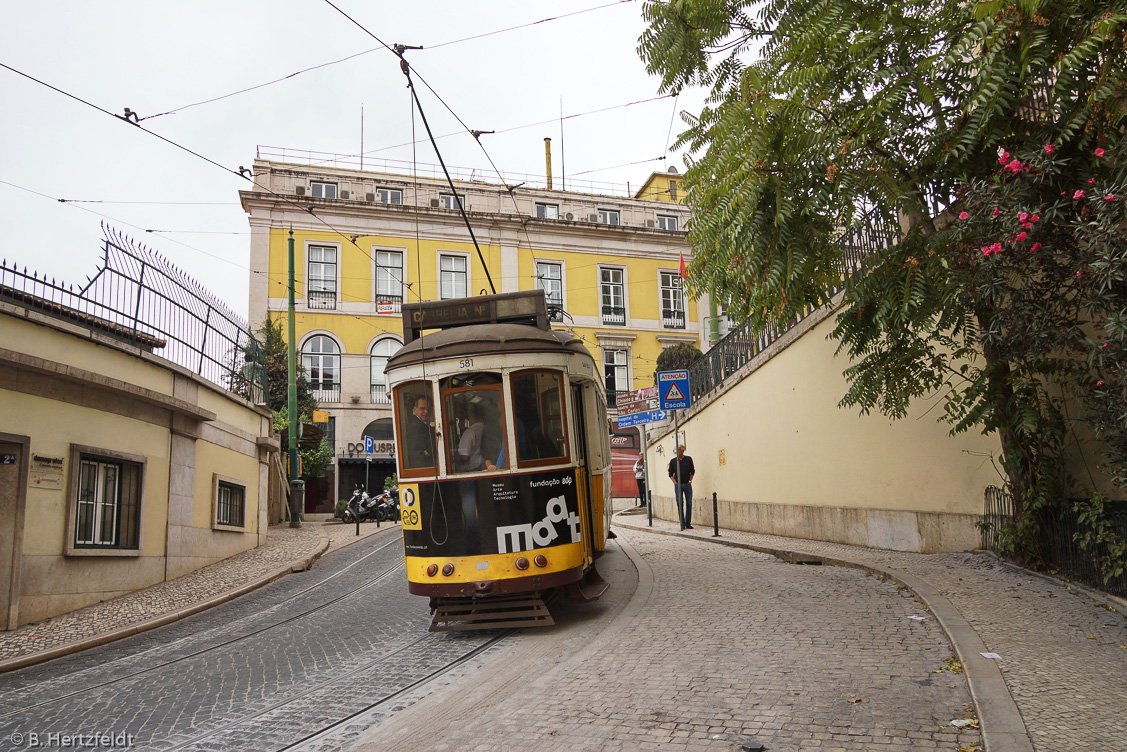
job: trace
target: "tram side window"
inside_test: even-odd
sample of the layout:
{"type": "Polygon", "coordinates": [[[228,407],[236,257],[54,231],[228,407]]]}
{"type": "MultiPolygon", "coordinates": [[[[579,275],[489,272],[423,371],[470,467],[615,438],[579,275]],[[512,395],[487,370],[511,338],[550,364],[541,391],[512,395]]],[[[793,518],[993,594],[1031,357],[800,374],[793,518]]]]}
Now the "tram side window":
{"type": "Polygon", "coordinates": [[[426,382],[410,382],[396,387],[395,394],[399,427],[400,468],[405,471],[418,470],[433,470],[437,466],[432,394],[430,384],[426,382]]]}
{"type": "Polygon", "coordinates": [[[514,373],[511,379],[517,439],[518,461],[522,464],[534,463],[547,460],[556,460],[567,457],[567,439],[563,409],[561,376],[558,372],[542,371],[514,373]]]}
{"type": "Polygon", "coordinates": [[[448,462],[455,472],[491,471],[508,467],[508,453],[505,440],[506,433],[501,379],[498,374],[480,372],[450,377],[442,382],[444,433],[448,462]]]}

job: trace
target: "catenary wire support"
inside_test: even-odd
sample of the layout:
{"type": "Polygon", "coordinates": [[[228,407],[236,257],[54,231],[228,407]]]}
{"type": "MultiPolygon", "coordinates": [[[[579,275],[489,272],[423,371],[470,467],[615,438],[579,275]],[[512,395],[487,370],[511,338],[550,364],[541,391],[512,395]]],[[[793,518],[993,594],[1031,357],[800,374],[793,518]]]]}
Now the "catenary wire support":
{"type": "Polygon", "coordinates": [[[487,265],[465,210],[463,196],[457,190],[451,178],[427,120],[411,78],[410,65],[402,55],[408,49],[422,49],[399,44],[395,44],[394,50],[400,60],[401,69],[407,79],[407,84],[424,125],[430,141],[441,166],[449,186],[455,197],[455,202],[467,228],[486,276],[492,294],[497,294],[487,265]]]}

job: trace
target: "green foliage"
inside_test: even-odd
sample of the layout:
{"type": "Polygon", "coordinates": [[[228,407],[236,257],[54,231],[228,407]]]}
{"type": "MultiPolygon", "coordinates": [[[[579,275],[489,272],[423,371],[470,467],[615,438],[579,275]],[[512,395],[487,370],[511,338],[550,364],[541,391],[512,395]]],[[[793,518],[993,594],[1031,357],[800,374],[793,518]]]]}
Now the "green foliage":
{"type": "Polygon", "coordinates": [[[307,480],[323,477],[334,458],[334,453],[332,445],[326,439],[322,439],[320,444],[315,450],[300,450],[302,461],[302,479],[307,480]]]}
{"type": "Polygon", "coordinates": [[[398,486],[399,483],[397,475],[393,474],[388,476],[384,478],[383,490],[385,491],[389,490],[394,487],[398,486]]]}
{"type": "MultiPolygon", "coordinates": [[[[283,331],[282,319],[267,317],[259,331],[263,356],[265,361],[268,386],[267,407],[276,413],[280,411],[285,414],[288,408],[288,348],[283,331]]],[[[297,366],[297,401],[299,420],[306,423],[311,422],[312,413],[317,407],[317,402],[310,391],[305,376],[304,369],[299,362],[297,366]]]]}
{"type": "Polygon", "coordinates": [[[1089,499],[1076,502],[1075,506],[1081,530],[1075,534],[1076,541],[1094,557],[1105,584],[1122,576],[1127,569],[1127,542],[1119,532],[1122,528],[1122,520],[1117,526],[1113,515],[1108,508],[1108,497],[1100,492],[1089,499]]]}
{"type": "Polygon", "coordinates": [[[658,355],[655,368],[656,372],[687,369],[696,359],[702,356],[702,352],[696,347],[689,343],[679,343],[664,350],[658,355]]]}
{"type": "Polygon", "coordinates": [[[902,0],[863,4],[839,0],[680,0],[646,3],[647,29],[638,50],[667,91],[695,83],[712,88],[708,104],[679,137],[692,153],[685,178],[693,218],[687,229],[695,250],[687,287],[731,302],[732,314],[756,327],[784,324],[807,305],[825,303],[840,280],[842,233],[866,223],[898,229],[899,243],[869,257],[848,282],[834,335],[851,362],[843,405],[902,418],[915,398],[940,395],[953,431],[998,432],[1003,449],[1002,463],[1017,503],[1013,550],[1022,556],[1036,533],[1037,510],[1062,497],[1061,455],[1076,418],[1088,420],[1105,444],[1111,474],[1122,481],[1127,417],[1123,377],[1125,300],[1123,135],[1127,18],[1122,2],[902,0]],[[1001,151],[1013,152],[1020,164],[1016,172],[998,163],[1001,151]],[[1067,398],[1081,398],[1085,415],[1067,415],[1067,398]],[[1021,225],[1020,212],[1040,215],[1030,228],[1021,225]],[[759,57],[751,62],[750,45],[763,39],[759,57]]]}

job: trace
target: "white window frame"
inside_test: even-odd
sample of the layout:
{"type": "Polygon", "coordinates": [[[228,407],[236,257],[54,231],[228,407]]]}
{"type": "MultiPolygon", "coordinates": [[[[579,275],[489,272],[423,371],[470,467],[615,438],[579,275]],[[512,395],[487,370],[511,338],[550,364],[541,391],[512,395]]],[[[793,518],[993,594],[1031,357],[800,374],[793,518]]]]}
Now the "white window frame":
{"type": "MultiPolygon", "coordinates": [[[[341,398],[343,355],[343,349],[340,342],[326,331],[314,331],[307,334],[301,343],[299,351],[301,365],[305,369],[307,382],[310,392],[321,402],[339,402],[341,398]],[[307,359],[335,357],[334,379],[328,382],[336,387],[327,389],[321,386],[314,386],[311,364],[307,363],[307,359]],[[335,353],[315,352],[317,353],[307,352],[306,348],[318,337],[323,337],[332,343],[336,349],[335,353]],[[320,395],[325,392],[336,393],[336,400],[325,399],[320,395]]],[[[319,361],[319,368],[324,371],[324,361],[319,361]]],[[[325,383],[323,379],[316,383],[321,384],[325,383]]]]}
{"type": "Polygon", "coordinates": [[[535,205],[535,215],[537,218],[550,219],[559,219],[559,205],[546,203],[537,202],[535,205]]]}
{"type": "Polygon", "coordinates": [[[606,373],[608,365],[614,367],[616,370],[615,380],[617,392],[630,391],[632,383],[630,370],[631,360],[631,352],[629,347],[618,347],[602,346],[602,375],[604,386],[606,383],[606,373]],[[607,356],[613,353],[614,355],[622,354],[622,363],[607,363],[607,356]],[[623,382],[619,383],[618,372],[620,368],[623,375],[623,382]]]}
{"type": "Polygon", "coordinates": [[[373,404],[391,404],[391,394],[387,387],[385,372],[386,364],[391,355],[403,344],[399,338],[391,336],[377,338],[368,348],[370,371],[370,399],[373,404]],[[375,353],[376,348],[389,346],[389,351],[386,355],[375,353]],[[377,372],[376,367],[377,359],[382,359],[379,370],[379,378],[377,383],[377,372]]]}
{"type": "Polygon", "coordinates": [[[339,197],[338,184],[334,182],[315,180],[310,182],[310,193],[312,197],[318,198],[335,199],[339,197]]]}
{"type": "Polygon", "coordinates": [[[469,297],[472,289],[471,270],[470,258],[468,253],[441,251],[437,255],[437,268],[438,300],[445,300],[458,299],[462,297],[469,297]],[[457,274],[458,270],[443,270],[443,259],[461,259],[464,265],[463,271],[465,283],[465,295],[461,296],[455,295],[451,297],[444,296],[443,274],[447,271],[457,274]]]}
{"type": "MultiPolygon", "coordinates": [[[[119,452],[91,446],[71,444],[69,454],[70,466],[66,505],[66,532],[64,556],[89,556],[140,557],[145,543],[144,531],[147,472],[147,457],[119,452]],[[135,548],[124,548],[113,545],[91,542],[80,544],[76,542],[78,531],[77,517],[78,513],[82,466],[84,461],[93,463],[121,465],[129,464],[137,466],[138,482],[137,515],[137,543],[135,548]]],[[[117,491],[120,500],[121,475],[119,471],[117,491]]],[[[99,518],[96,513],[93,525],[97,530],[99,518]]],[[[114,513],[119,517],[122,511],[119,506],[114,513]]]]}
{"type": "MultiPolygon", "coordinates": [[[[603,277],[604,271],[615,271],[619,273],[620,282],[607,284],[617,284],[621,291],[623,315],[624,319],[621,326],[625,326],[629,319],[629,302],[627,272],[626,266],[608,265],[597,265],[598,307],[600,322],[603,318],[603,288],[604,284],[603,277]]],[[[620,324],[612,324],[612,326],[620,326],[620,324]]]]}
{"type": "Polygon", "coordinates": [[[401,303],[406,302],[407,280],[407,260],[406,249],[401,247],[386,247],[372,246],[373,299],[377,314],[394,315],[401,315],[401,303]],[[382,254],[395,254],[399,256],[399,282],[395,282],[395,275],[385,271],[390,267],[380,259],[382,254]],[[379,311],[379,299],[380,295],[397,296],[401,299],[398,303],[394,304],[391,311],[379,311]],[[381,274],[385,275],[390,290],[380,291],[381,274]],[[398,289],[392,293],[391,289],[398,289]]]}
{"type": "Polygon", "coordinates": [[[659,291],[659,311],[661,312],[663,328],[681,329],[686,328],[688,323],[687,308],[684,292],[683,279],[680,274],[679,270],[658,269],[659,291]],[[670,322],[674,321],[672,317],[667,318],[664,313],[666,310],[680,312],[684,322],[684,326],[676,326],[670,322]],[[669,293],[669,299],[674,305],[666,307],[667,293],[669,293]]]}
{"type": "Polygon", "coordinates": [[[599,208],[598,211],[599,223],[611,225],[621,225],[621,214],[620,210],[599,208]]]}
{"type": "Polygon", "coordinates": [[[212,529],[236,532],[246,532],[248,528],[247,483],[241,479],[213,474],[212,485],[212,529]],[[242,523],[234,523],[220,520],[221,505],[220,500],[225,489],[230,491],[241,492],[241,507],[242,523]]]}
{"type": "Polygon", "coordinates": [[[394,188],[384,188],[380,187],[375,189],[375,194],[380,203],[391,204],[403,204],[403,193],[402,189],[394,188]]]}
{"type": "Polygon", "coordinates": [[[440,193],[440,200],[444,208],[450,210],[458,210],[460,204],[461,209],[465,209],[465,196],[446,193],[440,193]]]}
{"type": "MultiPolygon", "coordinates": [[[[307,240],[305,244],[305,293],[304,298],[307,309],[314,310],[333,310],[340,307],[341,271],[341,247],[340,243],[311,241],[307,240]],[[334,289],[330,291],[313,287],[312,264],[324,264],[328,262],[312,260],[313,249],[330,249],[334,251],[335,259],[332,263],[334,267],[332,281],[334,289]],[[310,305],[312,292],[333,292],[333,305],[315,308],[310,305]]],[[[328,279],[319,275],[318,280],[328,279]]]]}
{"type": "MultiPolygon", "coordinates": [[[[558,281],[554,278],[547,278],[559,282],[559,296],[558,303],[562,310],[566,310],[567,306],[566,301],[566,267],[563,261],[555,259],[534,259],[535,288],[544,290],[550,292],[544,284],[545,279],[541,273],[541,266],[553,266],[559,269],[559,274],[558,281]]],[[[552,302],[550,295],[546,297],[548,303],[552,302]]]]}
{"type": "Polygon", "coordinates": [[[658,228],[664,230],[679,231],[680,227],[679,217],[675,215],[670,215],[656,214],[658,228]]]}

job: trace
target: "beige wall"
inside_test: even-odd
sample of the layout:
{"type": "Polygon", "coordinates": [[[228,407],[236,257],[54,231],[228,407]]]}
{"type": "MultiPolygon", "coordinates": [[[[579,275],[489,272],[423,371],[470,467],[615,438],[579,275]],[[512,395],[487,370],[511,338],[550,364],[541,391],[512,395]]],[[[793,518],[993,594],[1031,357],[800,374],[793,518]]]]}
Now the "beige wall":
{"type": "Polygon", "coordinates": [[[27,479],[17,610],[19,624],[36,621],[181,575],[257,545],[265,528],[268,450],[260,437],[270,437],[266,411],[162,359],[114,339],[9,303],[0,302],[0,433],[29,436],[32,467],[27,479]],[[68,550],[68,525],[73,515],[73,450],[76,445],[132,457],[144,464],[139,551],[68,550]],[[214,481],[216,476],[245,485],[245,526],[238,530],[214,529],[214,481]],[[63,459],[58,473],[37,474],[36,456],[63,459]]]}
{"type": "MultiPolygon", "coordinates": [[[[819,322],[810,319],[804,336],[796,331],[778,343],[776,356],[746,366],[749,375],[726,392],[689,410],[683,428],[687,450],[698,470],[694,483],[694,523],[712,524],[711,495],[716,492],[721,525],[756,532],[912,551],[966,550],[978,546],[979,534],[973,524],[982,511],[984,487],[1002,483],[994,465],[1001,451],[998,439],[975,434],[950,437],[938,399],[917,401],[906,419],[894,422],[878,414],[861,417],[856,409],[836,406],[848,388],[842,373],[849,363],[834,356],[837,341],[826,339],[833,327],[832,317],[819,322]]],[[[651,482],[660,515],[669,519],[677,519],[666,468],[675,448],[671,427],[650,433],[656,440],[647,451],[652,470],[651,482]]]]}

